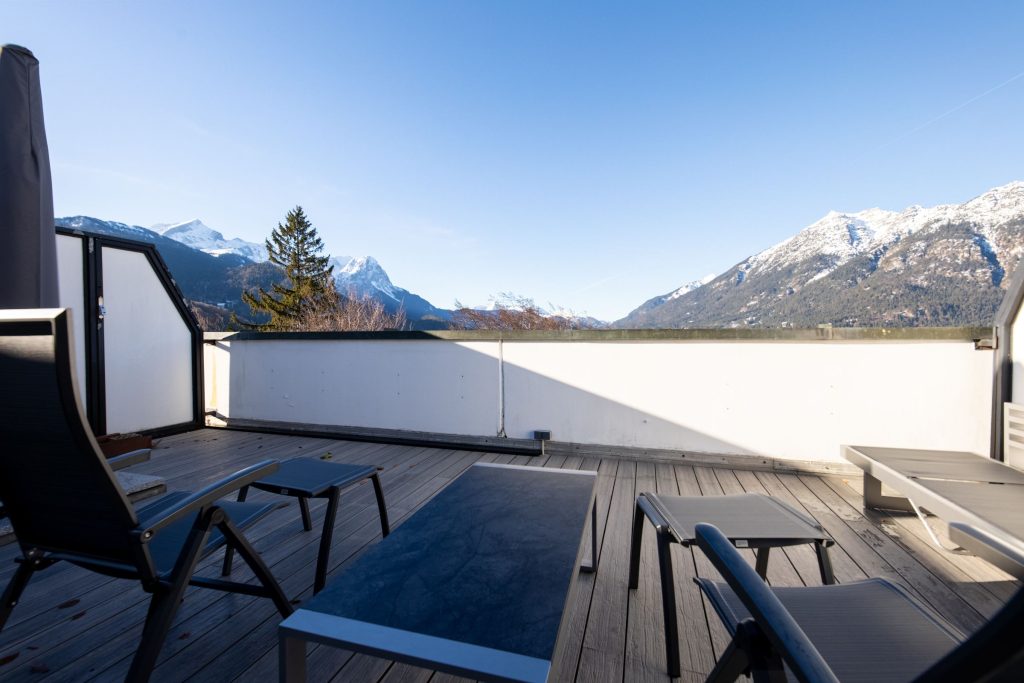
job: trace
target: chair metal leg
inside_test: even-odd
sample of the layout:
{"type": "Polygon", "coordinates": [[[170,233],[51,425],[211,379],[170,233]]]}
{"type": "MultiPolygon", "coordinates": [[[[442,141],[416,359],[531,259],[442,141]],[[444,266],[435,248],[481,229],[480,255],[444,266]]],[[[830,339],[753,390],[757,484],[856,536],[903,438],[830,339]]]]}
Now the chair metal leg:
{"type": "Polygon", "coordinates": [[[0,630],[2,630],[13,609],[17,605],[21,595],[37,568],[34,560],[27,559],[20,563],[0,599],[0,630]]]}
{"type": "Polygon", "coordinates": [[[596,496],[591,509],[592,520],[591,529],[592,542],[591,544],[592,556],[592,571],[596,572],[598,564],[598,520],[597,501],[596,496]]]}
{"type": "Polygon", "coordinates": [[[313,527],[309,507],[309,503],[307,498],[300,496],[298,499],[302,521],[304,531],[311,531],[313,527]]]}
{"type": "Polygon", "coordinates": [[[132,683],[142,683],[148,681],[161,649],[172,624],[179,605],[205,545],[216,513],[224,514],[216,509],[201,511],[189,533],[189,537],[175,565],[170,586],[161,586],[153,594],[139,647],[129,669],[126,680],[132,683]]]}
{"type": "Polygon", "coordinates": [[[712,671],[706,679],[706,683],[731,683],[746,673],[749,667],[749,659],[746,652],[739,646],[734,638],[720,657],[712,671]]]}
{"type": "Polygon", "coordinates": [[[828,549],[828,541],[819,541],[815,543],[815,549],[822,581],[823,585],[835,584],[835,579],[828,549]]]}
{"type": "Polygon", "coordinates": [[[307,679],[306,659],[307,651],[306,642],[297,638],[281,635],[279,639],[278,651],[279,655],[279,683],[304,683],[307,679]]]}
{"type": "Polygon", "coordinates": [[[222,518],[218,523],[218,527],[229,544],[234,546],[252,571],[265,590],[265,596],[271,598],[281,615],[286,617],[294,612],[294,608],[265,563],[245,537],[228,517],[222,513],[222,518]]]}
{"type": "Polygon", "coordinates": [[[676,603],[671,555],[672,536],[665,530],[659,529],[657,535],[657,544],[662,593],[668,673],[672,677],[680,677],[680,661],[678,628],[676,616],[676,603]]]}
{"type": "Polygon", "coordinates": [[[390,532],[390,527],[387,510],[384,498],[381,484],[378,473],[371,474],[371,479],[374,489],[378,507],[382,533],[382,537],[388,536],[390,532]]]}
{"type": "Polygon", "coordinates": [[[319,548],[314,584],[314,594],[322,590],[326,583],[327,568],[333,537],[333,532],[340,496],[340,490],[336,487],[332,487],[330,491],[319,548]]]}
{"type": "Polygon", "coordinates": [[[644,527],[645,515],[638,501],[635,506],[631,540],[629,580],[629,589],[635,589],[638,587],[643,528],[644,527]]]}
{"type": "Polygon", "coordinates": [[[598,560],[597,541],[597,501],[595,499],[591,507],[591,556],[590,563],[581,563],[580,571],[584,573],[593,573],[597,571],[598,560]]]}
{"type": "Polygon", "coordinates": [[[768,561],[771,548],[767,546],[756,549],[756,557],[755,570],[762,579],[767,579],[767,575],[768,561]]]}
{"type": "MultiPolygon", "coordinates": [[[[232,570],[234,550],[230,544],[226,546],[224,560],[221,575],[224,576],[229,576],[232,570]]],[[[237,502],[243,502],[246,500],[249,487],[245,486],[238,490],[237,502]]]]}

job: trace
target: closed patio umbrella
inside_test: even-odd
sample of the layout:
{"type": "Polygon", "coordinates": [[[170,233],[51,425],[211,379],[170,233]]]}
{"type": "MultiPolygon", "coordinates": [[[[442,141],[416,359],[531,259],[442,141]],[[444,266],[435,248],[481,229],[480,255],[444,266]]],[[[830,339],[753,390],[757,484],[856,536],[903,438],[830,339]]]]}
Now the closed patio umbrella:
{"type": "Polygon", "coordinates": [[[4,45],[0,50],[0,309],[58,307],[58,292],[55,231],[51,173],[43,117],[38,61],[28,49],[14,45],[4,45]]]}

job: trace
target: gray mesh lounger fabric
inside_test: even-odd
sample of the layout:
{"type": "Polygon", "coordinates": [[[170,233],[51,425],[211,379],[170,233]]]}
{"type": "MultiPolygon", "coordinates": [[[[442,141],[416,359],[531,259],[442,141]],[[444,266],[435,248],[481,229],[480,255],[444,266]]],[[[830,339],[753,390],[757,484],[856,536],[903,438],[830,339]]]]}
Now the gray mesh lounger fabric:
{"type": "Polygon", "coordinates": [[[850,681],[912,681],[916,683],[999,683],[1022,680],[1024,653],[1018,635],[1024,627],[1024,588],[968,637],[900,588],[878,578],[838,586],[769,588],[723,534],[710,523],[696,526],[696,542],[725,581],[724,585],[700,577],[697,581],[733,636],[709,676],[708,682],[727,683],[749,672],[755,680],[778,681],[794,677],[806,683],[835,683],[850,681]]]}
{"type": "MultiPolygon", "coordinates": [[[[876,578],[849,584],[812,587],[778,588],[771,589],[805,632],[840,680],[869,683],[888,680],[908,682],[927,669],[963,640],[964,635],[943,619],[918,603],[899,587],[883,579],[876,578]]],[[[696,582],[709,599],[730,634],[735,636],[738,623],[751,616],[737,596],[726,584],[698,578],[696,582]]]]}

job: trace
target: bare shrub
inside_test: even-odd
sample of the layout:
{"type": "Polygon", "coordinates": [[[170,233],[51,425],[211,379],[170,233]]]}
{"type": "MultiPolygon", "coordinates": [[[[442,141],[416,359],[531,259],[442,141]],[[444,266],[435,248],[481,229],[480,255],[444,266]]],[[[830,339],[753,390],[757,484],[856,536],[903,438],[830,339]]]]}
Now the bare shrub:
{"type": "Polygon", "coordinates": [[[319,305],[303,311],[289,326],[287,331],[309,331],[318,332],[341,331],[373,331],[402,330],[407,328],[407,319],[403,309],[389,314],[383,303],[368,296],[360,297],[351,292],[346,296],[338,294],[326,297],[319,305]]]}

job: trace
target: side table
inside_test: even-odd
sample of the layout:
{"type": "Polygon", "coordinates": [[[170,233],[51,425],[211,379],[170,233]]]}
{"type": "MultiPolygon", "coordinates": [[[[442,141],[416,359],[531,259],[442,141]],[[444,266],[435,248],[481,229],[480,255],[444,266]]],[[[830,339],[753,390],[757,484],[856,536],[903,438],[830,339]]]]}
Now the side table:
{"type": "MultiPolygon", "coordinates": [[[[314,584],[314,593],[319,592],[325,584],[334,527],[341,491],[353,484],[368,478],[373,482],[383,537],[389,536],[390,529],[385,501],[377,469],[372,466],[329,462],[317,459],[299,457],[284,461],[275,473],[253,483],[251,487],[273,493],[298,498],[304,531],[312,531],[312,524],[308,503],[309,498],[326,498],[328,502],[321,534],[314,584]]],[[[230,573],[233,560],[233,550],[229,547],[226,551],[222,572],[226,576],[230,573]]],[[[249,487],[239,489],[238,501],[245,501],[249,487]]]]}

